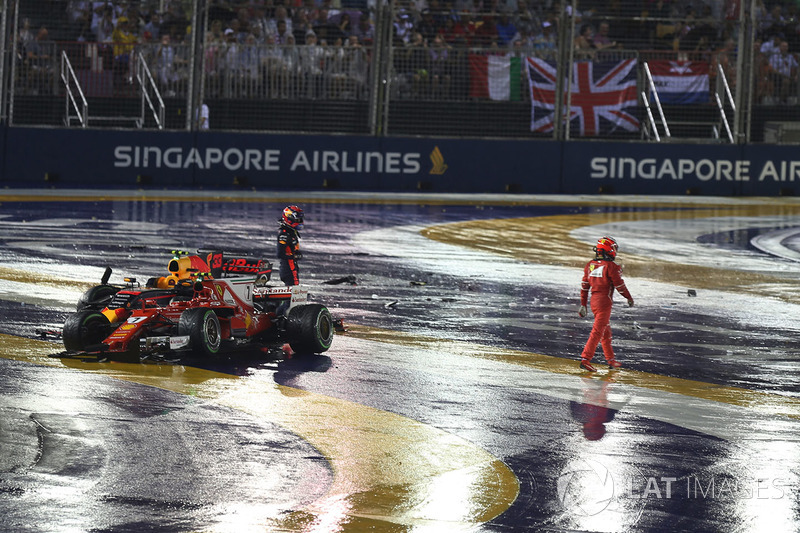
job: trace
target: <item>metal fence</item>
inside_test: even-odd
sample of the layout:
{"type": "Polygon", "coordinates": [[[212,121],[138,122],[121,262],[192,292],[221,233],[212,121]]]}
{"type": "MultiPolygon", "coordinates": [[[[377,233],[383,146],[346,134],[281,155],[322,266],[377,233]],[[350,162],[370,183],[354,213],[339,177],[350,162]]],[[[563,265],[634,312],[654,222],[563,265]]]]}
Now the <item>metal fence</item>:
{"type": "Polygon", "coordinates": [[[415,0],[313,0],[275,1],[161,0],[123,1],[3,0],[0,24],[4,36],[0,57],[0,117],[11,125],[236,130],[252,131],[515,138],[665,140],[680,138],[723,143],[791,141],[800,124],[797,76],[800,27],[794,2],[778,3],[769,12],[756,0],[663,0],[643,2],[636,0],[415,0]],[[86,120],[74,120],[77,107],[76,93],[86,98],[86,120]],[[200,109],[209,109],[208,121],[199,121],[200,109]]]}

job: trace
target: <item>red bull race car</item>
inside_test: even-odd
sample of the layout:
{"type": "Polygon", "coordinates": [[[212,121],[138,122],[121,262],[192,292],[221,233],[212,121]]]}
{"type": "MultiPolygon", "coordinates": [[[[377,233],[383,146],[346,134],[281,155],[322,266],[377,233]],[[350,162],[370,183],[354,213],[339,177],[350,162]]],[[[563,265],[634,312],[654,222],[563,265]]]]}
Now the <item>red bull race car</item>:
{"type": "Polygon", "coordinates": [[[321,353],[330,349],[335,329],[331,314],[324,305],[308,302],[308,291],[301,287],[270,287],[271,263],[265,260],[242,257],[227,257],[219,251],[197,256],[177,251],[168,265],[169,275],[148,280],[143,288],[135,278],[126,278],[123,286],[109,284],[111,269],[107,268],[100,284],[86,291],[78,301],[77,312],[67,317],[61,336],[66,350],[53,356],[97,359],[164,358],[183,354],[207,357],[236,351],[244,348],[275,349],[286,344],[296,353],[321,353]]]}

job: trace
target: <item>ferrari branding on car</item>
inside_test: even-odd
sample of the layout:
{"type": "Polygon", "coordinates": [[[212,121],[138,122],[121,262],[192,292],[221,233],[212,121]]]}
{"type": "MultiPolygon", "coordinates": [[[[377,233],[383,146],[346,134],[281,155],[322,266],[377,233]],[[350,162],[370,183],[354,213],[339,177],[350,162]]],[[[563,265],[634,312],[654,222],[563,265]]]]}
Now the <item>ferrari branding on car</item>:
{"type": "Polygon", "coordinates": [[[259,289],[259,293],[265,295],[285,295],[287,296],[291,294],[291,289],[283,287],[271,287],[267,288],[259,289]]]}
{"type": "Polygon", "coordinates": [[[169,338],[169,347],[171,350],[175,350],[188,347],[190,342],[190,336],[174,336],[169,338]]]}
{"type": "Polygon", "coordinates": [[[306,304],[308,301],[308,290],[304,289],[299,286],[293,286],[291,289],[291,297],[290,308],[297,305],[306,304]]]}

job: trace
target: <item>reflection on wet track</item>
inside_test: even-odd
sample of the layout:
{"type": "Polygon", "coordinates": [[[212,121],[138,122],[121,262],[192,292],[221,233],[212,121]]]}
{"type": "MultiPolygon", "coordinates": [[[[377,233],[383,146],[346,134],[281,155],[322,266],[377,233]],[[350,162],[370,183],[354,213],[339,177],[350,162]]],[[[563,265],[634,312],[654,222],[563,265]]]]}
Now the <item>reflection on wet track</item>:
{"type": "Polygon", "coordinates": [[[288,198],[255,194],[116,193],[101,199],[82,191],[6,193],[0,206],[0,495],[0,522],[4,531],[432,531],[796,531],[800,520],[800,413],[797,339],[800,203],[789,199],[637,198],[399,195],[388,199],[356,194],[310,194],[288,198]],[[350,327],[324,356],[283,360],[226,358],[182,364],[89,363],[47,358],[59,346],[36,338],[38,329],[57,330],[83,290],[96,282],[107,264],[119,275],[158,276],[173,249],[222,248],[272,258],[278,210],[286,201],[301,203],[307,212],[302,277],[312,294],[350,327]],[[576,313],[581,269],[597,236],[609,233],[621,243],[620,259],[637,307],[614,309],[615,346],[626,368],[589,375],[578,371],[576,358],[592,325],[576,313]],[[355,275],[356,285],[323,283],[355,275]]]}

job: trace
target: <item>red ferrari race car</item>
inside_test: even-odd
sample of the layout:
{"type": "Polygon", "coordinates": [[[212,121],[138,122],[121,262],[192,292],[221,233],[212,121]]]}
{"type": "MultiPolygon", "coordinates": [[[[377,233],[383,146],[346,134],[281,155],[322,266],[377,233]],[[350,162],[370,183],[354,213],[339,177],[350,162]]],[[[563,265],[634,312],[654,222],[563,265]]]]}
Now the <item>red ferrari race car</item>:
{"type": "Polygon", "coordinates": [[[334,324],[330,313],[324,305],[308,302],[308,292],[301,287],[268,287],[272,267],[270,261],[241,257],[227,257],[218,251],[202,256],[177,252],[168,265],[169,275],[148,280],[143,288],[134,278],[126,278],[124,287],[108,284],[112,269],[107,268],[100,284],[86,291],[77,304],[77,312],[68,317],[63,327],[62,338],[66,350],[53,356],[92,359],[164,358],[168,355],[188,354],[207,356],[233,352],[240,348],[275,349],[287,343],[295,353],[322,353],[330,348],[334,334],[334,324]]]}

